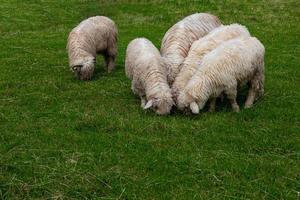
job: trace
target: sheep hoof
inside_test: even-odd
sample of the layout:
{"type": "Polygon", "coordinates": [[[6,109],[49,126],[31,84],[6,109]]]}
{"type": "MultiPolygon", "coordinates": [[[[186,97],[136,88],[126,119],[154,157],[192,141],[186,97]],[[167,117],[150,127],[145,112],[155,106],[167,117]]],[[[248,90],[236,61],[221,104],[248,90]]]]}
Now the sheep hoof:
{"type": "Polygon", "coordinates": [[[211,113],[215,112],[215,108],[209,108],[208,112],[209,111],[211,113]]]}
{"type": "Polygon", "coordinates": [[[252,107],[254,105],[250,104],[245,104],[244,108],[248,109],[252,107]]]}
{"type": "Polygon", "coordinates": [[[234,106],[233,111],[237,113],[240,112],[240,108],[239,107],[235,107],[234,106]]]}

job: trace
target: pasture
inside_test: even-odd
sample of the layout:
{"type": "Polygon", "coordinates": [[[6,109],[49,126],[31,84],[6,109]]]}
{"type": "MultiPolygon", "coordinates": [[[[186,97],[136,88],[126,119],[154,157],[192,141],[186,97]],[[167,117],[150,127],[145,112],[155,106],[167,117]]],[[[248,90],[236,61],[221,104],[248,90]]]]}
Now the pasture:
{"type": "Polygon", "coordinates": [[[66,1],[40,0],[1,0],[0,5],[0,159],[0,199],[300,199],[300,193],[300,39],[300,0],[251,0],[247,1],[231,0],[221,2],[212,0],[190,1],[186,0],[172,1],[140,1],[70,0],[66,1]],[[169,27],[184,17],[195,12],[208,12],[218,16],[224,24],[240,23],[248,27],[249,31],[263,43],[266,49],[265,66],[266,75],[265,94],[251,109],[243,109],[245,91],[240,97],[241,113],[234,113],[227,102],[218,105],[215,113],[202,112],[199,116],[185,115],[177,111],[168,116],[157,116],[154,112],[141,110],[139,98],[133,95],[130,89],[130,82],[126,77],[124,71],[125,52],[128,42],[137,37],[147,37],[159,48],[161,39],[169,27]],[[104,71],[102,58],[98,56],[96,71],[92,81],[85,82],[76,80],[69,70],[66,49],[66,42],[69,31],[82,20],[93,15],[106,15],[115,21],[119,30],[119,49],[116,70],[109,74],[104,71]]]}

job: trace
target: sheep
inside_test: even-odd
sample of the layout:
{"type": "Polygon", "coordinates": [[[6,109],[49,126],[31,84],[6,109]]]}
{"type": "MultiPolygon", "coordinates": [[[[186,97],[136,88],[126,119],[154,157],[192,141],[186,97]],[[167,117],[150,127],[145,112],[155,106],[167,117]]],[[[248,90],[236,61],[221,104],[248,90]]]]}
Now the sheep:
{"type": "Polygon", "coordinates": [[[172,107],[174,103],[172,97],[170,88],[167,82],[167,76],[165,68],[164,68],[161,56],[158,50],[148,39],[144,38],[137,38],[130,42],[128,46],[126,51],[125,70],[127,77],[132,81],[131,88],[134,94],[138,94],[141,99],[141,106],[145,109],[151,108],[158,114],[162,115],[169,114],[172,107]]]}
{"type": "Polygon", "coordinates": [[[69,65],[71,70],[79,80],[90,80],[93,74],[95,66],[97,54],[101,54],[104,56],[106,63],[105,67],[108,72],[110,72],[114,69],[115,65],[115,61],[117,53],[117,38],[118,34],[116,25],[112,20],[107,17],[103,16],[95,16],[87,19],[83,21],[71,31],[69,35],[67,44],[67,48],[69,59],[69,65]]]}
{"type": "Polygon", "coordinates": [[[215,49],[204,56],[201,65],[184,89],[179,95],[177,105],[180,110],[183,110],[189,107],[193,114],[198,114],[199,110],[203,108],[206,102],[210,99],[213,107],[216,96],[217,97],[223,92],[227,95],[232,107],[235,112],[239,112],[239,106],[236,101],[237,91],[237,87],[248,81],[250,85],[247,98],[245,105],[245,108],[250,108],[256,98],[263,95],[264,89],[264,57],[265,51],[264,47],[258,39],[254,37],[240,37],[224,42],[215,49]]]}
{"type": "Polygon", "coordinates": [[[220,20],[215,16],[205,13],[196,13],[186,17],[171,27],[165,34],[162,40],[160,52],[164,59],[168,70],[168,82],[171,86],[175,79],[175,78],[180,70],[180,65],[184,60],[187,55],[191,45],[195,41],[204,36],[208,33],[215,28],[220,26],[221,24],[220,20]]]}
{"type": "Polygon", "coordinates": [[[223,25],[213,30],[207,35],[201,38],[193,43],[187,56],[182,64],[181,69],[174,82],[172,86],[172,91],[173,97],[176,103],[180,91],[182,91],[197,69],[204,55],[216,48],[220,44],[225,41],[238,37],[242,36],[246,37],[250,37],[250,34],[246,27],[238,24],[233,24],[231,25],[223,26],[223,25]]]}

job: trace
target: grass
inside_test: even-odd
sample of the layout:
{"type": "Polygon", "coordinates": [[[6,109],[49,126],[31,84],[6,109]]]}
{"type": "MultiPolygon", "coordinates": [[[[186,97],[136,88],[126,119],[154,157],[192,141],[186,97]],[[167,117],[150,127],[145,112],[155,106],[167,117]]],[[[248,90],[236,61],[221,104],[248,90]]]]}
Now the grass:
{"type": "Polygon", "coordinates": [[[1,66],[0,81],[0,199],[300,199],[300,104],[300,55],[299,35],[300,5],[299,0],[251,0],[247,1],[227,0],[222,2],[210,0],[194,1],[109,1],[79,0],[58,1],[48,0],[0,0],[0,62],[1,66]],[[130,82],[124,75],[124,57],[126,47],[130,40],[141,36],[149,38],[158,47],[166,30],[179,19],[194,12],[209,12],[218,16],[226,24],[237,22],[247,26],[253,35],[259,38],[266,47],[266,92],[264,98],[255,104],[253,108],[236,113],[232,112],[227,104],[218,107],[218,112],[212,114],[205,112],[198,116],[186,116],[178,112],[166,117],[157,116],[151,112],[144,112],[139,106],[139,100],[131,93],[130,82]],[[116,70],[111,74],[104,73],[102,59],[98,59],[97,70],[93,80],[89,82],[82,82],[75,80],[69,71],[65,47],[68,32],[83,19],[95,15],[105,15],[115,20],[119,29],[119,53],[116,70]]]}

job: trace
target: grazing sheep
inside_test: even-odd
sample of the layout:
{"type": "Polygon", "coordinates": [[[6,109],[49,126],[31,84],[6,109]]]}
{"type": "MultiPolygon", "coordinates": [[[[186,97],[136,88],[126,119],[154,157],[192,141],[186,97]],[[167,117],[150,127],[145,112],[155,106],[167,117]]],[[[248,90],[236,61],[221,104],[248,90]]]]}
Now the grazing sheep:
{"type": "Polygon", "coordinates": [[[125,69],[127,77],[132,80],[132,84],[131,88],[134,93],[140,96],[141,100],[141,105],[145,110],[151,107],[155,110],[157,114],[169,114],[173,105],[173,101],[170,88],[167,82],[167,77],[165,69],[162,65],[162,59],[160,54],[158,50],[148,39],[142,38],[137,38],[130,42],[127,48],[126,52],[125,69]]]}
{"type": "Polygon", "coordinates": [[[187,55],[191,45],[195,41],[209,33],[213,29],[220,26],[221,24],[220,20],[215,16],[205,13],[197,13],[186,17],[171,27],[165,34],[162,41],[161,45],[161,49],[160,51],[165,60],[168,71],[168,82],[171,86],[175,78],[180,70],[180,65],[184,60],[187,55]]]}
{"type": "Polygon", "coordinates": [[[234,38],[242,36],[246,37],[250,37],[250,33],[248,32],[247,28],[241,25],[237,24],[231,24],[233,25],[221,26],[213,30],[208,34],[202,38],[201,38],[193,43],[187,56],[182,64],[181,69],[174,82],[172,86],[172,91],[173,97],[176,102],[180,91],[182,91],[186,85],[198,68],[205,54],[206,54],[214,49],[223,42],[234,38]]]}
{"type": "Polygon", "coordinates": [[[236,101],[237,91],[237,87],[248,81],[250,86],[245,106],[247,108],[251,107],[255,98],[263,94],[264,88],[264,55],[265,51],[264,47],[256,37],[242,37],[234,39],[225,42],[209,53],[205,55],[201,63],[201,67],[197,71],[188,83],[184,90],[180,94],[178,98],[178,108],[182,110],[189,106],[193,114],[198,114],[200,108],[201,110],[209,99],[211,99],[214,105],[215,98],[219,96],[223,91],[227,96],[235,113],[239,111],[239,107],[236,101]]]}
{"type": "Polygon", "coordinates": [[[67,48],[69,57],[69,64],[71,69],[78,79],[83,80],[90,80],[92,76],[95,67],[96,59],[96,54],[103,54],[106,62],[106,68],[109,73],[114,69],[115,64],[115,60],[117,52],[117,29],[115,23],[110,19],[106,17],[102,16],[96,16],[87,19],[83,21],[69,33],[67,48]]]}

